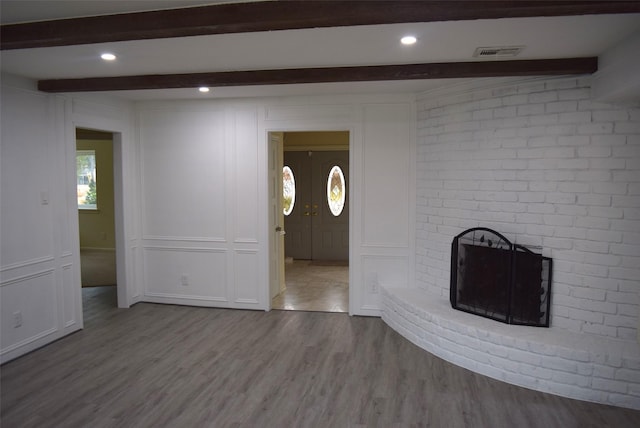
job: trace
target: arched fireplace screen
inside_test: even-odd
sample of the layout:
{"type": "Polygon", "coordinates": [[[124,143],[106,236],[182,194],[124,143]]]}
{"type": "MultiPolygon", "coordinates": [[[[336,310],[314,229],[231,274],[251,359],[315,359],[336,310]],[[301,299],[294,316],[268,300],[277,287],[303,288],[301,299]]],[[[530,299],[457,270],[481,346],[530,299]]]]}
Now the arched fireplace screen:
{"type": "Polygon", "coordinates": [[[522,246],[512,243],[501,234],[488,228],[472,228],[455,237],[452,244],[450,299],[453,308],[510,324],[538,326],[549,327],[552,260],[535,253],[522,246]]]}

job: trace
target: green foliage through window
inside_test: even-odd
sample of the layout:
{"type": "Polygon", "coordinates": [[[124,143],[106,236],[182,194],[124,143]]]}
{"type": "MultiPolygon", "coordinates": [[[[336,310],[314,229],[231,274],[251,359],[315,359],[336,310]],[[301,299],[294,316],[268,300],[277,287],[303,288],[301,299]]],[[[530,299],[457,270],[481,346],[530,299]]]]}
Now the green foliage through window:
{"type": "Polygon", "coordinates": [[[98,201],[97,194],[97,182],[96,163],[95,150],[77,150],[76,155],[77,183],[77,201],[79,209],[83,209],[96,210],[98,201]]]}

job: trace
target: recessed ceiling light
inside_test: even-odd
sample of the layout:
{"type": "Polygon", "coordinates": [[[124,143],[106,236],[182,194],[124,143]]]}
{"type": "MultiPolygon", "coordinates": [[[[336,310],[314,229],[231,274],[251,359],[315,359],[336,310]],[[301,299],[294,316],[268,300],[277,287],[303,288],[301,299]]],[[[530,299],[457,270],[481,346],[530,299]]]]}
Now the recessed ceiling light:
{"type": "Polygon", "coordinates": [[[198,90],[203,93],[206,93],[210,91],[210,88],[206,87],[199,87],[199,89],[198,90]]]}
{"type": "Polygon", "coordinates": [[[405,36],[401,38],[401,43],[405,45],[411,45],[416,43],[417,42],[417,38],[414,36],[412,36],[408,35],[410,36],[405,36]]]}
{"type": "Polygon", "coordinates": [[[106,61],[112,61],[116,59],[116,55],[115,55],[112,53],[103,53],[102,55],[101,53],[101,58],[106,61]]]}

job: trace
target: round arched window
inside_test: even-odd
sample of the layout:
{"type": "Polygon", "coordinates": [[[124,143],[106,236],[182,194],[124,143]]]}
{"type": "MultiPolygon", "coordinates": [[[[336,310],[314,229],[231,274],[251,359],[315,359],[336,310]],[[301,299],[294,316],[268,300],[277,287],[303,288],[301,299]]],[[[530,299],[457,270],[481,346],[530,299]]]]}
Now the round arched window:
{"type": "Polygon", "coordinates": [[[345,180],[344,175],[340,167],[336,165],[332,167],[329,173],[327,183],[327,203],[332,214],[337,217],[342,213],[345,204],[346,192],[345,180]]]}
{"type": "Polygon", "coordinates": [[[293,210],[295,202],[296,191],[295,180],[293,172],[290,167],[284,165],[283,170],[283,214],[286,216],[290,215],[293,210]]]}

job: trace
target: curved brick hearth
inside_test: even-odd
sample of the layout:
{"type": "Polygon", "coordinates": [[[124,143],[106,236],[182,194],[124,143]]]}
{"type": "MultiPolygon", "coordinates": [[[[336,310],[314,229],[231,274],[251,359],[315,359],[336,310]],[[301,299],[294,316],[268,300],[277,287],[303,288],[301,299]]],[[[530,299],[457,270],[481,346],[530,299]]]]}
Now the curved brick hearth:
{"type": "Polygon", "coordinates": [[[636,342],[613,339],[550,328],[542,328],[508,325],[452,309],[448,301],[442,297],[416,289],[404,288],[382,288],[382,318],[392,328],[416,345],[437,356],[455,364],[481,374],[516,385],[572,398],[636,409],[640,409],[640,345],[636,342]]]}

